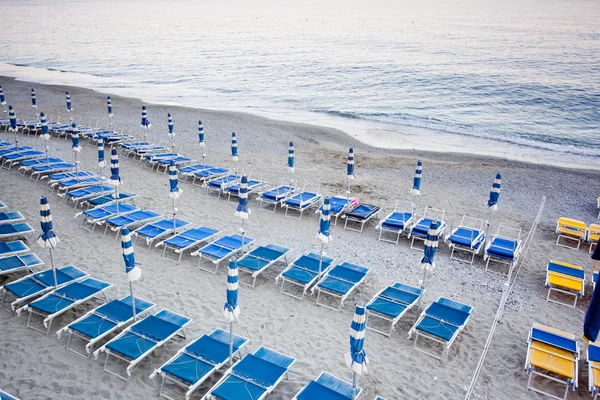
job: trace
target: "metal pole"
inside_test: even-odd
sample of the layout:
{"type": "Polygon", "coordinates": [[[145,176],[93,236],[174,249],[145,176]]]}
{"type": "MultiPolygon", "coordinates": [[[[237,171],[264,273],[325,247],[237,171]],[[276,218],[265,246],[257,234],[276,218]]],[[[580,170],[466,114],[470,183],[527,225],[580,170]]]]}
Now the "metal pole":
{"type": "Polygon", "coordinates": [[[489,230],[491,223],[492,213],[492,209],[490,208],[489,212],[489,216],[487,222],[486,230],[485,235],[485,239],[487,242],[488,238],[489,230]]]}
{"type": "Polygon", "coordinates": [[[135,298],[133,292],[133,282],[129,282],[130,288],[131,299],[132,305],[132,309],[134,321],[136,321],[136,315],[135,298]]]}
{"type": "Polygon", "coordinates": [[[78,175],[78,167],[77,152],[75,152],[75,157],[76,173],[76,178],[78,175]]]}
{"type": "Polygon", "coordinates": [[[242,218],[241,230],[242,236],[242,253],[245,253],[245,238],[244,223],[244,219],[242,218]]]}
{"type": "MultiPolygon", "coordinates": [[[[425,288],[425,282],[427,274],[427,269],[423,268],[423,278],[421,284],[421,292],[418,299],[418,310],[420,313],[421,309],[421,306],[422,298],[425,288]]],[[[418,319],[418,314],[417,317],[418,319]]]]}
{"type": "Polygon", "coordinates": [[[350,193],[350,179],[351,178],[347,177],[347,181],[348,183],[347,188],[347,192],[346,192],[349,197],[350,193]]]}
{"type": "Polygon", "coordinates": [[[172,200],[173,208],[173,228],[175,234],[176,232],[176,214],[175,203],[175,199],[172,200]]]}
{"type": "Polygon", "coordinates": [[[51,263],[53,273],[54,285],[56,289],[57,287],[57,277],[56,272],[53,255],[53,249],[51,245],[49,248],[50,253],[51,263]]]}
{"type": "Polygon", "coordinates": [[[325,243],[321,242],[320,251],[319,266],[318,277],[317,281],[319,281],[321,276],[322,270],[323,254],[324,248],[324,244],[325,243]]]}
{"type": "Polygon", "coordinates": [[[229,351],[229,362],[230,366],[232,366],[233,360],[233,321],[230,321],[230,332],[229,351]]]}
{"type": "Polygon", "coordinates": [[[49,147],[47,141],[44,142],[46,142],[45,145],[46,162],[47,165],[49,165],[49,158],[48,153],[49,147]]]}
{"type": "Polygon", "coordinates": [[[115,191],[116,196],[115,198],[116,212],[118,215],[119,211],[119,207],[118,209],[119,203],[119,185],[115,186],[115,191]]]}
{"type": "Polygon", "coordinates": [[[353,372],[353,379],[352,396],[352,400],[354,400],[356,399],[357,379],[357,373],[355,372],[353,372]]]}

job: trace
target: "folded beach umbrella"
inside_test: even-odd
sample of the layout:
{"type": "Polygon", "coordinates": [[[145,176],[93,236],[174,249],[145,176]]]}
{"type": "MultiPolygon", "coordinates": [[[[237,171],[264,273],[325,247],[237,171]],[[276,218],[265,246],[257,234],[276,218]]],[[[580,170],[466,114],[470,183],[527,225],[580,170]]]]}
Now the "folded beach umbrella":
{"type": "Polygon", "coordinates": [[[244,225],[244,221],[250,216],[251,212],[248,206],[248,181],[245,175],[241,177],[238,200],[238,205],[234,216],[241,218],[242,247],[242,251],[244,251],[245,234],[244,225]]]}
{"type": "Polygon", "coordinates": [[[350,184],[351,180],[355,179],[354,170],[354,152],[353,148],[350,148],[349,150],[347,162],[347,183],[348,185],[347,190],[347,194],[350,194],[350,184]]]}
{"type": "Polygon", "coordinates": [[[414,178],[413,182],[413,186],[410,192],[411,194],[416,195],[420,195],[420,190],[422,175],[422,165],[423,165],[421,160],[418,160],[417,164],[414,178]]]}
{"type": "Polygon", "coordinates": [[[37,103],[35,91],[32,87],[31,92],[31,99],[32,107],[33,109],[37,109],[37,103]]]}
{"type": "Polygon", "coordinates": [[[111,118],[113,117],[112,101],[110,96],[107,96],[107,105],[108,117],[111,118]]]}
{"type": "Polygon", "coordinates": [[[355,399],[357,395],[356,391],[358,383],[358,375],[368,372],[367,371],[368,358],[364,350],[364,341],[366,326],[366,310],[365,305],[361,302],[357,302],[354,314],[350,329],[350,352],[345,355],[345,360],[347,365],[353,372],[353,380],[352,399],[355,399]]]}
{"type": "Polygon", "coordinates": [[[289,144],[288,153],[288,160],[287,162],[288,170],[290,174],[290,186],[292,183],[292,174],[293,174],[295,170],[294,166],[295,156],[294,142],[290,142],[289,144]]]}
{"type": "Polygon", "coordinates": [[[6,102],[4,92],[2,87],[0,85],[0,104],[2,105],[6,105],[6,102]]]}
{"type": "Polygon", "coordinates": [[[45,142],[46,163],[48,163],[48,155],[49,147],[48,142],[50,139],[50,134],[49,134],[47,121],[44,112],[40,112],[41,133],[41,137],[45,142]]]}
{"type": "Polygon", "coordinates": [[[172,141],[172,151],[174,154],[175,146],[174,139],[175,135],[174,130],[174,125],[172,115],[171,113],[168,113],[168,134],[172,141]]]}
{"type": "Polygon", "coordinates": [[[56,269],[55,268],[53,254],[53,250],[60,241],[53,231],[52,217],[50,207],[46,196],[42,196],[40,202],[40,223],[42,232],[38,238],[37,243],[43,248],[49,248],[54,281],[54,286],[57,287],[56,269]]]}
{"type": "MultiPolygon", "coordinates": [[[[421,260],[421,263],[423,267],[423,278],[421,284],[421,293],[423,293],[425,289],[425,284],[426,278],[428,271],[433,270],[435,266],[434,258],[438,248],[439,234],[439,225],[437,220],[433,220],[428,231],[424,245],[424,255],[421,260]]],[[[418,304],[419,310],[421,303],[421,296],[419,296],[419,300],[418,304]]]]}
{"type": "Polygon", "coordinates": [[[238,153],[237,138],[236,134],[234,131],[232,134],[231,150],[232,154],[232,159],[234,163],[234,173],[238,172],[237,171],[237,163],[239,159],[238,153]]]}
{"type": "Polygon", "coordinates": [[[182,190],[178,188],[178,174],[176,164],[174,160],[171,160],[169,167],[169,183],[170,187],[169,196],[172,200],[173,210],[173,229],[176,230],[176,214],[177,210],[175,206],[175,200],[179,198],[182,190]]]}
{"type": "Polygon", "coordinates": [[[141,269],[136,265],[133,244],[131,238],[131,233],[126,226],[121,233],[121,244],[124,263],[128,281],[130,286],[130,290],[133,314],[135,321],[136,317],[135,299],[133,289],[133,282],[141,278],[141,269]]]}
{"type": "Polygon", "coordinates": [[[227,300],[224,306],[223,314],[230,324],[230,344],[229,359],[230,365],[232,365],[233,347],[233,322],[238,318],[240,311],[238,304],[238,269],[237,262],[232,258],[229,263],[227,282],[226,298],[227,300]]]}
{"type": "Polygon", "coordinates": [[[501,188],[501,174],[497,173],[495,178],[489,195],[489,199],[487,203],[490,213],[487,223],[486,230],[486,239],[488,236],[489,230],[491,222],[492,212],[497,211],[498,207],[498,202],[500,194],[501,188]]]}
{"type": "Polygon", "coordinates": [[[66,91],[66,104],[67,110],[70,114],[73,110],[71,100],[71,98],[68,91],[67,93],[66,91]]]}
{"type": "Polygon", "coordinates": [[[78,165],[79,163],[77,158],[78,154],[81,150],[79,132],[77,128],[77,126],[75,122],[72,122],[71,125],[72,150],[74,154],[75,160],[76,170],[76,174],[78,174],[78,165]]]}
{"type": "Polygon", "coordinates": [[[8,131],[13,132],[15,137],[15,147],[18,149],[17,127],[17,123],[16,114],[12,106],[8,105],[8,110],[9,122],[8,131]]]}
{"type": "Polygon", "coordinates": [[[115,187],[115,192],[113,196],[116,199],[115,206],[118,213],[119,188],[120,184],[123,183],[120,177],[119,164],[117,149],[113,148],[111,151],[111,167],[110,169],[111,175],[109,179],[108,184],[115,187]]]}
{"type": "Polygon", "coordinates": [[[150,128],[151,126],[150,122],[147,117],[147,108],[144,104],[142,107],[142,114],[141,127],[144,129],[150,128]]]}
{"type": "Polygon", "coordinates": [[[205,165],[205,155],[206,157],[205,148],[206,148],[205,141],[205,134],[202,122],[201,120],[198,121],[198,125],[199,145],[201,146],[202,150],[202,156],[203,164],[201,165],[205,165]]]}
{"type": "Polygon", "coordinates": [[[98,165],[101,170],[101,178],[104,179],[104,169],[106,165],[105,156],[104,143],[103,138],[98,138],[97,142],[98,160],[98,165]]]}
{"type": "Polygon", "coordinates": [[[329,243],[333,239],[331,234],[330,227],[330,197],[325,198],[325,199],[322,207],[320,213],[319,230],[317,234],[317,238],[319,239],[320,243],[319,276],[320,277],[322,270],[322,262],[324,250],[324,244],[329,243]]]}

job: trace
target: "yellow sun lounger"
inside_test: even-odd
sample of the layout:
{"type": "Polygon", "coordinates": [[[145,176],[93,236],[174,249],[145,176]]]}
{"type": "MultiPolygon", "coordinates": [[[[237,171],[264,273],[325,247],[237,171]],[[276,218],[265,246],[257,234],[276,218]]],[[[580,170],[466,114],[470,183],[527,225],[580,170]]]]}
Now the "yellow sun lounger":
{"type": "Polygon", "coordinates": [[[581,243],[587,239],[587,226],[584,222],[569,218],[561,217],[557,220],[556,230],[557,238],[556,245],[568,248],[579,249],[581,243]],[[572,241],[576,242],[576,247],[565,244],[560,243],[561,238],[572,241]]]}
{"type": "Polygon", "coordinates": [[[600,342],[589,343],[587,348],[586,357],[588,364],[588,386],[590,394],[594,396],[594,400],[596,400],[600,392],[600,342]]]}
{"type": "Polygon", "coordinates": [[[527,389],[550,397],[556,399],[564,400],[567,396],[569,388],[576,390],[578,382],[578,374],[579,346],[574,335],[552,328],[539,324],[534,324],[529,334],[527,356],[525,366],[525,371],[529,376],[527,389]],[[545,380],[550,380],[565,385],[565,390],[561,397],[555,394],[543,391],[542,389],[533,387],[534,376],[538,376],[545,380]]]}
{"type": "Polygon", "coordinates": [[[588,230],[588,239],[590,243],[589,252],[589,254],[593,253],[595,247],[598,243],[600,239],[600,224],[590,224],[588,230]]]}
{"type": "Polygon", "coordinates": [[[549,288],[548,290],[547,301],[576,307],[577,299],[584,296],[585,282],[585,272],[583,268],[579,266],[558,261],[552,260],[548,262],[545,286],[549,288]],[[574,297],[574,301],[572,304],[556,300],[550,298],[552,291],[559,292],[574,297]]]}

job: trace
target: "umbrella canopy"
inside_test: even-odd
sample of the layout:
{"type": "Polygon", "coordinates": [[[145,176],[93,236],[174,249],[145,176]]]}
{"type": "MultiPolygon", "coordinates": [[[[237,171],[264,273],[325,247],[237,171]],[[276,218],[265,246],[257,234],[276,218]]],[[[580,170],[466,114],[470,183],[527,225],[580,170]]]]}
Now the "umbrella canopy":
{"type": "Polygon", "coordinates": [[[46,248],[50,247],[53,248],[59,243],[59,239],[55,234],[53,230],[52,216],[50,208],[47,197],[43,196],[40,201],[40,218],[41,228],[42,232],[38,238],[37,242],[41,247],[46,248]]]}
{"type": "Polygon", "coordinates": [[[201,120],[199,120],[198,123],[198,130],[199,140],[199,144],[201,147],[205,147],[205,135],[203,125],[201,120]]]}
{"type": "Polygon", "coordinates": [[[346,364],[351,370],[357,374],[361,374],[367,371],[368,358],[364,350],[364,341],[366,325],[366,310],[363,303],[357,303],[350,329],[350,352],[346,354],[346,364]]]}
{"type": "Polygon", "coordinates": [[[174,125],[172,115],[171,113],[168,113],[168,127],[169,135],[172,139],[175,135],[174,130],[174,125]]]}
{"type": "Polygon", "coordinates": [[[98,166],[103,169],[106,165],[104,147],[104,142],[102,138],[99,138],[97,142],[98,156],[98,166]]]}
{"type": "Polygon", "coordinates": [[[128,228],[124,228],[121,233],[121,243],[123,259],[125,264],[126,272],[129,283],[139,279],[141,276],[141,269],[136,265],[133,244],[131,238],[131,233],[128,228]]]}
{"type": "Polygon", "coordinates": [[[107,105],[108,117],[111,118],[113,117],[112,102],[111,97],[109,96],[107,96],[107,105]]]}
{"type": "Polygon", "coordinates": [[[428,231],[426,239],[424,243],[424,255],[421,260],[421,262],[425,271],[433,270],[435,266],[434,260],[435,256],[438,246],[439,228],[437,219],[432,222],[428,231]]]}
{"type": "Polygon", "coordinates": [[[16,132],[17,132],[17,123],[16,114],[12,106],[8,106],[9,126],[9,131],[16,132]]]}
{"type": "Polygon", "coordinates": [[[239,158],[238,155],[237,139],[236,134],[234,131],[232,134],[231,150],[232,152],[232,158],[234,162],[237,162],[239,158]]]}
{"type": "Polygon", "coordinates": [[[491,189],[488,202],[487,204],[488,206],[491,211],[495,211],[499,208],[497,204],[498,202],[501,189],[501,175],[499,172],[496,176],[491,189]]]}
{"type": "Polygon", "coordinates": [[[50,140],[50,136],[49,134],[47,121],[44,112],[41,112],[40,114],[41,132],[41,136],[43,140],[50,140]]]}
{"type": "Polygon", "coordinates": [[[122,181],[119,174],[119,162],[118,158],[117,149],[113,148],[111,151],[111,165],[110,170],[111,174],[108,184],[114,187],[118,187],[122,182],[122,181]]]}
{"type": "Polygon", "coordinates": [[[288,168],[289,173],[293,173],[295,169],[294,166],[295,151],[293,142],[289,142],[288,155],[288,163],[287,161],[288,168]]]}
{"type": "Polygon", "coordinates": [[[142,107],[142,114],[141,127],[144,129],[150,128],[151,126],[150,122],[147,117],[147,109],[145,105],[143,106],[142,107]]]}
{"type": "Polygon", "coordinates": [[[347,176],[348,180],[355,179],[354,170],[354,152],[353,148],[350,148],[349,150],[347,164],[347,176]]]}
{"type": "Polygon", "coordinates": [[[176,164],[174,160],[171,160],[169,167],[169,177],[170,191],[169,196],[171,199],[175,199],[179,198],[179,197],[182,192],[182,190],[178,188],[178,174],[176,164]]]}
{"type": "Polygon", "coordinates": [[[333,239],[331,235],[330,226],[330,199],[328,196],[324,201],[323,205],[320,212],[320,216],[319,229],[317,237],[321,242],[326,243],[330,242],[333,239]]]}
{"type": "Polygon", "coordinates": [[[418,160],[416,168],[415,175],[413,182],[413,186],[411,190],[411,194],[418,195],[420,195],[420,190],[422,174],[422,161],[418,160]]]}
{"type": "Polygon", "coordinates": [[[31,92],[31,98],[32,108],[37,109],[37,103],[35,91],[32,87],[31,92]]]}
{"type": "Polygon", "coordinates": [[[66,104],[67,110],[69,113],[73,111],[71,100],[71,96],[70,98],[69,92],[66,92],[66,104]]]}
{"type": "Polygon", "coordinates": [[[224,306],[223,314],[226,319],[230,322],[234,321],[239,317],[240,311],[238,304],[238,266],[236,260],[231,260],[229,264],[227,282],[227,288],[226,293],[227,301],[224,306]]]}
{"type": "Polygon", "coordinates": [[[248,181],[246,175],[242,176],[239,191],[239,202],[235,214],[235,216],[239,217],[243,219],[248,219],[251,212],[248,206],[248,181]]]}
{"type": "Polygon", "coordinates": [[[79,132],[77,128],[76,122],[72,122],[71,125],[71,129],[72,147],[72,151],[78,154],[81,150],[79,132]]]}
{"type": "Polygon", "coordinates": [[[0,103],[1,105],[5,105],[6,104],[5,97],[3,90],[3,89],[0,85],[0,103]]]}

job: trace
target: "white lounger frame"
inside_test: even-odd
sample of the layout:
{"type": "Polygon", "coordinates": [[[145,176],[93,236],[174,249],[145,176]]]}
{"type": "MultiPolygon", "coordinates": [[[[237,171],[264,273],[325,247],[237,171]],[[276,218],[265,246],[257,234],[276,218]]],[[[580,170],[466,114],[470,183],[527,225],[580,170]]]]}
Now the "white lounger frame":
{"type": "Polygon", "coordinates": [[[398,244],[402,233],[407,230],[415,218],[415,205],[413,202],[405,201],[396,201],[394,209],[384,218],[380,222],[375,229],[380,231],[379,232],[378,240],[381,241],[398,244]],[[404,213],[408,211],[401,205],[409,205],[410,208],[408,209],[412,215],[408,220],[404,222],[404,228],[400,230],[391,229],[383,227],[383,223],[395,213],[400,212],[404,213]],[[396,235],[396,239],[394,240],[387,239],[383,237],[384,232],[389,233],[396,235]]]}
{"type": "Polygon", "coordinates": [[[335,259],[333,259],[329,266],[322,271],[321,272],[321,276],[317,275],[312,280],[305,284],[289,278],[285,277],[284,273],[294,267],[294,263],[299,257],[287,265],[287,267],[275,278],[276,285],[281,277],[282,281],[280,293],[299,300],[302,301],[307,292],[315,283],[321,279],[321,277],[337,264],[335,259]],[[295,295],[291,292],[284,291],[285,286],[286,282],[287,282],[295,286],[299,286],[302,290],[302,294],[300,297],[295,295]]]}

